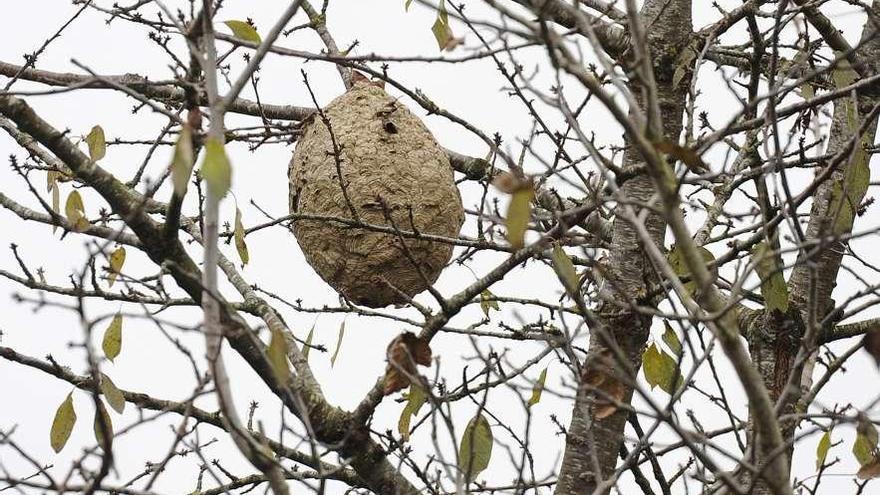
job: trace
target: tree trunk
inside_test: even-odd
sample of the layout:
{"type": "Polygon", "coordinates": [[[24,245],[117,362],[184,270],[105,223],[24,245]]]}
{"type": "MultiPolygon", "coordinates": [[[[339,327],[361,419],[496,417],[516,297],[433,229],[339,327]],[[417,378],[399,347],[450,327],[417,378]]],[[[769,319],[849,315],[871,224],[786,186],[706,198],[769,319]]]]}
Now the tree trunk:
{"type": "MultiPolygon", "coordinates": [[[[602,327],[627,357],[631,369],[639,370],[652,319],[637,311],[626,302],[633,301],[642,305],[654,305],[645,297],[656,285],[656,275],[644,251],[636,229],[626,221],[618,217],[614,222],[608,273],[597,312],[602,327]]],[[[620,410],[605,419],[594,419],[590,406],[593,394],[582,382],[579,388],[566,438],[566,448],[556,490],[556,495],[593,494],[602,482],[613,475],[624,436],[627,412],[620,410]]],[[[665,136],[674,141],[678,139],[681,130],[689,78],[685,78],[675,87],[672,83],[676,57],[687,42],[692,31],[690,0],[647,0],[641,9],[640,16],[648,37],[665,136]]],[[[621,191],[637,211],[656,199],[652,178],[642,173],[622,184],[621,191]]],[[[666,228],[664,219],[657,213],[647,214],[645,225],[654,243],[662,244],[666,228]]],[[[644,160],[629,142],[623,157],[624,169],[630,170],[643,165],[644,160]]],[[[589,350],[591,357],[606,348],[596,329],[592,329],[589,350]]],[[[631,82],[628,87],[643,108],[641,91],[637,82],[631,82]]],[[[621,379],[625,386],[624,403],[630,402],[633,391],[627,379],[621,379]]],[[[626,377],[623,366],[615,365],[612,373],[620,377],[626,377]]],[[[603,484],[606,492],[611,487],[603,484]]]]}

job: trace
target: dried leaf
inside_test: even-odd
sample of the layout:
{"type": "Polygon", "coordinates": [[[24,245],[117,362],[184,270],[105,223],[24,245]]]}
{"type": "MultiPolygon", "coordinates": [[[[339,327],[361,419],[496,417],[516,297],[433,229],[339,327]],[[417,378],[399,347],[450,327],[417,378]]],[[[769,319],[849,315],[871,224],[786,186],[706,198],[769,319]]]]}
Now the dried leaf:
{"type": "Polygon", "coordinates": [[[123,316],[118,312],[113,318],[110,324],[106,330],[103,337],[102,348],[106,357],[111,361],[112,361],[119,355],[121,350],[122,332],[123,316]]]}
{"type": "Polygon", "coordinates": [[[572,297],[576,297],[578,293],[578,276],[574,266],[571,260],[560,245],[555,243],[553,247],[551,256],[553,267],[558,277],[562,283],[567,293],[572,297]]]}
{"type": "Polygon", "coordinates": [[[827,455],[831,445],[830,430],[829,430],[824,433],[819,442],[817,446],[816,455],[816,466],[817,472],[824,465],[827,455]]]}
{"type": "Polygon", "coordinates": [[[410,386],[417,374],[416,365],[431,366],[432,351],[428,343],[411,332],[405,332],[394,338],[387,348],[386,355],[388,362],[383,382],[385,395],[391,394],[410,386]]]}
{"type": "Polygon", "coordinates": [[[192,135],[192,130],[189,124],[185,124],[182,128],[175,145],[171,165],[170,163],[171,176],[174,192],[177,196],[182,198],[185,194],[187,190],[194,163],[192,135]]]}
{"type": "Polygon", "coordinates": [[[86,230],[90,227],[90,224],[85,216],[83,201],[78,191],[74,190],[68,196],[65,207],[65,214],[73,232],[82,232],[86,230]]]}
{"type": "Polygon", "coordinates": [[[682,146],[666,138],[654,141],[655,148],[662,153],[669,155],[684,163],[690,171],[697,173],[704,173],[710,170],[700,156],[693,149],[682,146]]]}
{"type": "Polygon", "coordinates": [[[249,261],[249,254],[245,239],[245,233],[241,218],[241,210],[236,206],[236,210],[234,226],[234,240],[238,254],[243,265],[246,265],[249,261]]]}
{"type": "Polygon", "coordinates": [[[487,468],[491,458],[493,443],[493,437],[490,425],[481,413],[470,420],[461,438],[458,459],[458,466],[468,483],[472,482],[481,472],[487,468]]]}
{"type": "Polygon", "coordinates": [[[291,375],[288,360],[288,349],[286,340],[280,330],[272,330],[270,338],[270,342],[267,351],[268,359],[277,380],[283,384],[287,382],[291,375]]]}
{"type": "Polygon", "coordinates": [[[228,20],[223,22],[232,32],[235,37],[242,40],[258,44],[262,42],[261,36],[257,33],[256,28],[247,22],[238,20],[228,20]]]}
{"type": "Polygon", "coordinates": [[[486,317],[488,317],[491,309],[500,310],[498,302],[494,299],[494,295],[487,288],[481,292],[480,297],[480,306],[486,317]]]}
{"type": "Polygon", "coordinates": [[[857,473],[857,478],[863,480],[872,479],[880,477],[880,457],[874,456],[871,461],[861,466],[857,473]]]}
{"type": "Polygon", "coordinates": [[[532,393],[530,398],[528,401],[528,406],[530,407],[536,404],[540,401],[545,384],[548,368],[544,368],[544,369],[540,374],[532,389],[532,393]]]}
{"type": "Polygon", "coordinates": [[[90,131],[84,140],[88,146],[90,158],[94,162],[98,161],[106,155],[106,144],[104,131],[102,127],[96,124],[90,131]]]}
{"type": "Polygon", "coordinates": [[[118,413],[122,414],[124,411],[126,403],[125,399],[122,393],[108,376],[102,373],[100,375],[100,388],[102,393],[110,406],[118,413]]]}
{"type": "Polygon", "coordinates": [[[781,268],[782,264],[780,257],[767,242],[762,242],[753,247],[752,254],[756,267],[756,271],[761,281],[761,293],[765,301],[766,308],[771,311],[777,310],[785,314],[788,310],[788,301],[789,297],[788,290],[781,268]]]}
{"type": "Polygon", "coordinates": [[[618,409],[618,405],[623,399],[626,392],[625,388],[622,383],[612,376],[606,376],[605,380],[599,385],[595,400],[592,407],[593,415],[595,419],[600,420],[604,419],[614,414],[618,409]]]}
{"type": "Polygon", "coordinates": [[[343,321],[340,326],[338,333],[337,344],[334,352],[331,358],[331,368],[333,367],[340,351],[345,331],[345,321],[343,321]]]}
{"type": "Polygon", "coordinates": [[[880,367],[880,330],[873,330],[865,333],[865,334],[862,340],[862,348],[873,357],[877,366],[880,367]]]}
{"type": "Polygon", "coordinates": [[[508,207],[505,221],[507,230],[507,237],[508,241],[514,249],[521,249],[524,245],[524,239],[530,218],[531,208],[531,202],[534,197],[534,191],[530,186],[516,191],[512,194],[508,207]]]}
{"type": "Polygon", "coordinates": [[[398,423],[398,431],[400,434],[403,442],[408,442],[410,438],[410,426],[412,417],[416,416],[427,399],[427,395],[425,390],[418,384],[411,384],[407,396],[407,402],[401,413],[398,423]]]}
{"type": "Polygon", "coordinates": [[[110,449],[112,445],[113,435],[113,431],[112,420],[103,403],[98,400],[93,425],[94,434],[99,446],[106,451],[110,449]],[[105,441],[105,437],[103,433],[102,424],[103,420],[103,426],[106,430],[108,434],[107,441],[105,441]]]}
{"type": "Polygon", "coordinates": [[[71,434],[77,418],[74,408],[72,398],[72,391],[57,409],[53,421],[50,432],[50,445],[57,454],[63,449],[71,434]]]}
{"type": "Polygon", "coordinates": [[[224,145],[221,141],[215,138],[209,138],[205,145],[205,156],[202,163],[201,170],[201,174],[207,183],[209,190],[218,198],[223,198],[231,187],[231,177],[232,171],[231,164],[225,152],[224,145]]]}
{"type": "Polygon", "coordinates": [[[126,257],[126,249],[122,246],[120,246],[112,252],[109,257],[109,265],[108,284],[111,288],[115,282],[123,267],[126,257]]]}

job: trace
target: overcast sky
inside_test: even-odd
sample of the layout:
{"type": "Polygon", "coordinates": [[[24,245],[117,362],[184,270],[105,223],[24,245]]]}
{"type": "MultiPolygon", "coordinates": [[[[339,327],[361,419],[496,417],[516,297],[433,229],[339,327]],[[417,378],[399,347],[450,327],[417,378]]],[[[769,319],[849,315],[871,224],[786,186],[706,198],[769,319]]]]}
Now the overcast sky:
{"type": "MultiPolygon", "coordinates": [[[[512,153],[520,152],[516,141],[528,135],[532,122],[520,103],[509,97],[491,59],[460,64],[430,63],[391,64],[390,75],[410,87],[421,89],[440,106],[469,120],[488,134],[499,132],[512,153]]],[[[385,370],[385,345],[407,326],[382,319],[299,313],[277,306],[294,332],[303,339],[314,324],[316,341],[333,350],[343,320],[347,328],[337,363],[330,367],[330,353],[312,353],[311,363],[329,401],[344,408],[354,407],[385,370]]],[[[80,421],[66,449],[56,456],[49,447],[48,434],[54,411],[72,387],[40,373],[0,360],[0,431],[16,426],[15,441],[60,476],[83,447],[93,444],[91,399],[84,392],[73,393],[80,421]]],[[[101,74],[137,73],[158,80],[172,78],[166,54],[147,38],[147,29],[86,11],[39,57],[38,69],[81,73],[73,59],[101,74]]],[[[433,55],[438,51],[430,28],[436,14],[416,4],[404,13],[404,0],[333,0],[327,23],[342,48],[358,40],[354,54],[433,55]]],[[[47,296],[55,304],[39,307],[31,302],[40,296],[0,277],[0,344],[41,359],[50,354],[61,364],[83,373],[82,327],[68,300],[47,296]],[[30,299],[16,303],[15,293],[30,299]]],[[[189,397],[196,384],[187,360],[136,307],[123,307],[126,314],[122,353],[115,363],[102,362],[102,369],[122,388],[177,401],[189,397]]],[[[132,116],[133,101],[115,92],[94,90],[26,98],[46,120],[78,137],[99,123],[111,138],[154,140],[166,118],[143,110],[132,116]]],[[[293,236],[280,227],[247,237],[252,261],[241,273],[261,288],[313,308],[338,304],[338,298],[305,262],[293,236]]],[[[287,213],[287,165],[293,146],[269,145],[253,153],[235,143],[228,148],[234,169],[233,194],[222,203],[222,220],[232,222],[236,198],[246,226],[266,221],[250,200],[275,217],[287,213]]],[[[0,210],[0,250],[16,242],[30,267],[43,266],[49,283],[69,285],[68,275],[82,267],[87,239],[76,235],[62,236],[47,226],[24,223],[6,210],[0,210]]],[[[567,425],[570,412],[570,372],[551,355],[524,374],[531,380],[548,366],[548,393],[534,409],[530,436],[536,455],[536,475],[541,478],[557,470],[564,442],[549,418],[551,414],[567,425]]],[[[306,69],[320,103],[325,104],[345,89],[332,65],[271,56],[262,64],[260,94],[262,102],[311,106],[300,71],[306,69]]],[[[0,55],[1,61],[18,64],[76,11],[67,1],[43,0],[7,5],[0,55]]],[[[179,418],[168,414],[120,435],[114,445],[120,484],[137,474],[146,462],[160,462],[169,447],[179,418]]],[[[876,368],[861,353],[853,358],[845,376],[835,378],[820,396],[819,403],[864,405],[876,398],[876,368]]],[[[230,353],[228,361],[239,410],[243,413],[252,399],[261,402],[256,415],[270,433],[277,431],[279,403],[270,396],[258,378],[230,353]]],[[[495,294],[556,300],[562,290],[550,268],[532,263],[491,288],[495,294]]],[[[440,375],[459,384],[463,366],[480,367],[470,339],[444,332],[431,344],[440,360],[440,375]]],[[[697,105],[709,112],[711,122],[721,126],[737,105],[712,64],[704,67],[697,105]]],[[[443,147],[482,157],[488,150],[478,139],[442,118],[428,117],[407,98],[401,99],[424,119],[443,147]]],[[[496,254],[480,254],[467,266],[451,266],[441,277],[436,288],[450,296],[493,268],[503,257],[496,254]]],[[[227,0],[217,20],[252,18],[264,34],[287,3],[227,0]]],[[[856,465],[850,454],[852,430],[836,429],[833,439],[846,441],[830,452],[843,460],[823,483],[825,493],[851,489],[856,465]]],[[[193,490],[200,460],[190,456],[174,459],[153,490],[187,492],[193,490]]],[[[130,179],[143,160],[147,146],[112,146],[101,164],[120,178],[130,179]]],[[[199,321],[199,311],[169,308],[156,316],[186,328],[172,331],[201,359],[203,336],[191,330],[199,321]]],[[[500,485],[513,477],[505,445],[517,452],[513,439],[500,428],[495,428],[497,445],[491,466],[480,478],[500,485]]],[[[603,143],[620,143],[620,130],[601,107],[592,104],[584,114],[584,124],[603,143]]],[[[514,429],[521,428],[527,415],[508,389],[490,394],[489,405],[514,429]]],[[[511,366],[518,366],[544,348],[539,344],[487,338],[480,348],[507,351],[511,366]]],[[[706,430],[726,426],[726,420],[700,396],[690,391],[677,409],[678,414],[693,408],[706,430]]],[[[225,467],[242,476],[252,471],[226,441],[207,447],[208,459],[221,458],[225,467]]],[[[19,178],[6,166],[0,168],[0,192],[31,206],[37,205],[19,178]]],[[[800,478],[813,475],[816,435],[798,445],[793,473],[800,478]]],[[[538,48],[522,53],[527,72],[540,69],[535,85],[545,91],[554,83],[538,48]]],[[[394,429],[402,404],[388,399],[379,407],[372,427],[377,430],[394,429]]],[[[317,52],[322,47],[311,31],[303,30],[279,41],[280,45],[317,52]]],[[[863,17],[842,6],[837,18],[846,37],[855,41],[863,17]]],[[[156,267],[143,256],[129,248],[126,270],[139,277],[156,273],[156,267]]],[[[738,382],[721,359],[724,382],[742,418],[747,415],[738,382]]],[[[511,324],[536,321],[542,313],[503,306],[501,320],[511,324]]],[[[18,475],[30,474],[25,464],[0,446],[0,467],[18,475]]],[[[452,406],[458,436],[477,406],[462,400],[452,406]]],[[[109,316],[121,306],[89,300],[85,310],[89,320],[109,316]]],[[[146,175],[155,179],[168,163],[169,149],[160,149],[151,160],[146,175]]],[[[695,1],[695,25],[703,25],[718,17],[707,2],[695,1]]],[[[428,428],[411,439],[419,457],[433,452],[428,428]]],[[[875,236],[853,244],[869,260],[880,261],[875,236]]],[[[480,309],[472,306],[450,323],[459,329],[480,320],[480,309]]],[[[482,190],[472,184],[461,184],[465,208],[475,208],[482,190]]],[[[27,157],[5,134],[0,137],[0,157],[27,157]]],[[[123,416],[113,416],[117,432],[138,419],[131,404],[123,416]]],[[[11,252],[0,251],[0,269],[20,273],[11,252]]],[[[487,13],[480,2],[466,1],[468,14],[479,19],[487,13]]],[[[477,47],[477,38],[455,23],[456,35],[464,35],[467,47],[477,47]]],[[[239,51],[229,58],[233,78],[244,66],[239,51]]],[[[99,201],[94,195],[84,194],[87,211],[97,213],[99,201]]],[[[206,442],[221,431],[202,426],[200,441],[206,442]]],[[[846,273],[838,289],[842,294],[856,286],[846,273]]],[[[230,115],[227,126],[259,121],[230,115]]],[[[670,456],[663,465],[671,473],[682,457],[670,456]]],[[[653,440],[660,444],[675,438],[663,429],[653,440]]],[[[542,172],[541,164],[525,160],[528,172],[542,172]]],[[[13,87],[19,91],[42,88],[20,81],[13,87]]],[[[409,308],[395,313],[418,320],[420,315],[409,308]]],[[[95,346],[108,321],[96,324],[95,346]]],[[[212,410],[213,400],[205,397],[196,403],[212,410]]],[[[224,253],[237,260],[233,246],[222,245],[224,253]]],[[[450,445],[450,435],[438,438],[444,449],[450,445]]],[[[731,9],[741,2],[729,0],[718,2],[731,9]]],[[[171,45],[179,55],[186,53],[176,40],[171,45]]],[[[667,398],[658,388],[653,394],[659,402],[667,398]]],[[[44,175],[35,174],[35,183],[42,188],[44,175]]],[[[157,197],[166,201],[169,191],[164,187],[157,197]]],[[[559,122],[557,115],[547,112],[548,122],[559,122]]],[[[70,184],[64,184],[62,198],[70,192],[70,184]]],[[[845,349],[855,342],[845,342],[834,349],[845,349]]],[[[474,233],[470,220],[463,232],[474,233]]],[[[494,322],[483,329],[500,330],[494,322]]],[[[515,383],[528,390],[528,380],[515,383]]],[[[424,293],[416,300],[431,303],[424,293]]],[[[249,87],[242,96],[255,97],[249,87]]],[[[864,229],[878,221],[865,220],[864,229]]]]}

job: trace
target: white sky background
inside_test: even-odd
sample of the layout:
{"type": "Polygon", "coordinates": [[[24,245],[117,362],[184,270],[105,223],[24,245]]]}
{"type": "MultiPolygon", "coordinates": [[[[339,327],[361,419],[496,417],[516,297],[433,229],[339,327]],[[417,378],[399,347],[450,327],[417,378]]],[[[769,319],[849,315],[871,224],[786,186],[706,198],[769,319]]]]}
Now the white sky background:
{"type": "MultiPolygon", "coordinates": [[[[420,88],[441,107],[467,119],[488,134],[499,132],[512,153],[519,154],[516,140],[527,135],[532,123],[520,102],[508,96],[502,79],[490,58],[465,64],[419,63],[391,64],[390,75],[411,88],[420,88]]],[[[81,391],[74,393],[79,422],[66,449],[56,456],[49,447],[48,432],[55,409],[72,387],[46,375],[0,360],[0,430],[16,426],[15,440],[38,460],[54,464],[53,474],[60,477],[85,446],[93,445],[91,398],[81,391]]],[[[101,74],[137,73],[155,80],[170,78],[166,55],[146,37],[147,29],[87,12],[41,55],[37,68],[61,72],[80,72],[70,61],[75,59],[101,74]]],[[[430,29],[435,13],[416,5],[405,14],[402,0],[334,0],[328,14],[328,24],[341,48],[358,39],[357,54],[434,56],[438,51],[430,29]]],[[[127,307],[122,353],[115,363],[103,362],[102,368],[120,388],[145,392],[159,398],[182,400],[191,395],[195,382],[187,360],[133,307],[127,307]]],[[[38,295],[0,278],[1,344],[42,359],[48,353],[80,374],[84,369],[83,350],[68,345],[82,343],[83,330],[74,311],[13,301],[13,293],[36,299],[38,295]]],[[[329,401],[343,408],[353,408],[384,371],[386,343],[407,327],[387,320],[349,317],[340,356],[331,370],[328,353],[312,352],[310,361],[329,401]]],[[[165,118],[143,110],[132,116],[133,100],[112,91],[91,91],[27,98],[43,118],[77,136],[99,123],[111,139],[116,137],[154,139],[165,118]]],[[[252,261],[242,272],[246,279],[289,300],[302,299],[305,306],[337,305],[337,297],[305,262],[292,235],[277,227],[247,237],[252,261]]],[[[287,213],[287,164],[293,147],[272,145],[251,153],[240,143],[228,147],[234,169],[234,190],[246,227],[266,220],[250,203],[251,199],[276,217],[287,213]]],[[[24,222],[5,210],[0,210],[0,250],[16,242],[30,267],[44,266],[49,283],[69,285],[68,274],[81,268],[85,253],[83,236],[53,234],[50,227],[24,222]]],[[[556,471],[564,443],[549,419],[551,413],[567,426],[571,402],[550,392],[570,396],[571,373],[551,355],[524,374],[533,380],[549,364],[548,391],[532,412],[531,438],[538,479],[556,471]]],[[[332,65],[269,55],[261,69],[260,97],[265,103],[311,106],[300,72],[304,67],[322,105],[344,90],[332,65]]],[[[22,64],[22,54],[32,52],[76,10],[68,1],[17,2],[6,14],[0,61],[22,64]]],[[[158,462],[165,456],[179,418],[169,414],[118,437],[114,444],[120,485],[141,471],[145,461],[158,462]]],[[[819,398],[819,403],[866,405],[875,399],[877,371],[860,352],[850,363],[847,375],[835,378],[819,398]]],[[[230,352],[228,361],[240,413],[245,414],[250,400],[261,402],[256,415],[271,433],[277,430],[279,406],[252,372],[230,352]]],[[[491,288],[495,294],[554,300],[562,289],[550,268],[530,261],[528,269],[516,271],[491,288]]],[[[704,66],[698,106],[717,127],[737,108],[713,64],[704,66]]],[[[440,372],[453,387],[460,382],[461,368],[476,354],[469,339],[444,332],[432,342],[435,356],[441,356],[440,372]]],[[[342,316],[295,313],[277,305],[296,335],[303,338],[314,323],[315,341],[333,350],[342,316]]],[[[857,466],[850,453],[852,429],[838,428],[832,438],[846,440],[828,455],[843,459],[822,483],[824,493],[850,489],[857,466]]],[[[287,3],[227,0],[217,20],[253,18],[264,34],[287,3]]],[[[443,146],[478,157],[487,154],[485,145],[461,128],[433,115],[425,120],[443,146]]],[[[193,491],[200,461],[193,455],[174,459],[153,490],[184,492],[193,491]]],[[[481,477],[496,486],[510,481],[513,473],[505,445],[519,458],[515,443],[500,427],[493,428],[497,443],[491,466],[481,477]]],[[[100,165],[128,180],[141,164],[146,147],[111,147],[100,165]]],[[[691,391],[675,409],[684,424],[691,426],[683,412],[692,408],[707,430],[727,425],[722,413],[691,391]]],[[[489,409],[517,432],[527,416],[508,390],[490,393],[489,409]]],[[[603,109],[592,103],[581,122],[604,143],[619,143],[620,131],[603,109]]],[[[513,367],[539,352],[543,345],[496,339],[483,341],[482,348],[508,352],[513,367]]],[[[241,476],[253,471],[226,442],[206,448],[208,459],[221,458],[225,468],[241,476]]],[[[475,279],[470,269],[454,265],[445,272],[436,286],[445,295],[453,295],[475,279]]],[[[5,165],[0,172],[3,193],[38,209],[19,178],[5,165]]],[[[814,473],[815,436],[799,445],[793,472],[800,479],[814,473]]],[[[402,404],[387,399],[376,412],[374,430],[394,429],[402,404]]],[[[313,32],[302,30],[278,43],[293,48],[318,52],[322,47],[313,32]]],[[[155,266],[130,247],[125,271],[137,277],[155,273],[155,266]]],[[[850,41],[856,41],[863,17],[842,6],[839,26],[850,41]]],[[[745,418],[745,404],[735,377],[720,359],[726,392],[745,418]]],[[[549,315],[503,305],[502,320],[514,326],[549,315]]],[[[198,311],[172,308],[157,316],[191,328],[199,323],[198,311]]],[[[452,404],[457,438],[477,406],[465,400],[452,404]]],[[[0,451],[0,467],[20,476],[32,471],[6,449],[0,451]]],[[[482,253],[469,266],[481,277],[504,257],[482,253]]],[[[120,306],[91,300],[86,307],[89,319],[112,315],[120,306]]],[[[695,25],[702,26],[718,17],[707,2],[695,1],[695,25]]],[[[422,428],[411,440],[420,456],[434,452],[428,429],[422,428]]],[[[155,179],[167,164],[170,150],[162,148],[152,159],[146,175],[155,179]]],[[[175,332],[199,359],[202,355],[202,335],[192,332],[175,332]]],[[[473,305],[450,323],[460,329],[480,320],[481,312],[473,305]]],[[[875,263],[880,258],[870,237],[853,243],[856,251],[875,263]]],[[[27,157],[6,135],[0,138],[0,156],[27,157]]],[[[461,186],[465,207],[475,207],[481,190],[470,183],[461,186]]],[[[112,415],[117,432],[138,419],[131,404],[122,417],[112,415]]],[[[10,251],[0,251],[0,268],[20,273],[10,251]]],[[[478,19],[486,13],[480,2],[468,1],[466,13],[478,19]]],[[[476,46],[477,39],[461,25],[453,25],[456,34],[465,36],[468,49],[476,46]]],[[[536,86],[545,92],[553,82],[544,64],[536,86]]],[[[222,220],[233,222],[234,206],[231,196],[222,205],[222,220]]],[[[843,274],[838,294],[849,294],[855,286],[851,276],[843,274]]],[[[240,52],[230,57],[233,79],[243,65],[240,52]]],[[[543,59],[539,50],[530,50],[526,72],[543,59]]],[[[84,195],[88,213],[97,214],[98,198],[84,195]]],[[[220,432],[206,425],[200,429],[202,443],[220,432]]],[[[663,464],[668,477],[681,457],[670,456],[663,464]]],[[[231,115],[227,127],[259,120],[231,115]]],[[[98,348],[106,320],[95,327],[94,346],[98,348]]],[[[651,439],[661,445],[673,438],[663,431],[651,439]]],[[[526,159],[527,171],[542,172],[541,164],[526,159]]],[[[651,396],[662,404],[668,397],[657,388],[651,396]]],[[[862,218],[856,228],[876,225],[876,220],[862,218]]],[[[237,260],[233,246],[222,246],[225,255],[237,260]]],[[[399,314],[419,320],[414,310],[399,310],[399,314]]],[[[544,108],[548,122],[559,123],[557,116],[544,108]]],[[[497,315],[483,330],[498,330],[497,315]]],[[[706,372],[696,378],[713,390],[706,372]]],[[[450,435],[442,433],[438,440],[448,448],[450,435]]],[[[34,183],[42,188],[44,175],[34,174],[34,183]]],[[[17,90],[40,88],[20,81],[17,90]]],[[[875,281],[878,274],[864,270],[861,275],[875,281]]],[[[731,9],[740,3],[730,0],[719,3],[731,9]]],[[[403,99],[419,116],[426,113],[403,99]]],[[[212,410],[212,399],[197,402],[212,410]]],[[[72,189],[63,184],[62,201],[72,189]]],[[[470,374],[482,365],[472,360],[470,374]]],[[[249,85],[242,96],[254,98],[249,85]]],[[[53,295],[48,300],[71,304],[53,295]]],[[[470,221],[463,232],[475,232],[470,221]]],[[[168,198],[168,187],[157,198],[168,198]]],[[[424,293],[417,300],[431,303],[424,293]]],[[[839,351],[855,342],[835,346],[839,351]]]]}

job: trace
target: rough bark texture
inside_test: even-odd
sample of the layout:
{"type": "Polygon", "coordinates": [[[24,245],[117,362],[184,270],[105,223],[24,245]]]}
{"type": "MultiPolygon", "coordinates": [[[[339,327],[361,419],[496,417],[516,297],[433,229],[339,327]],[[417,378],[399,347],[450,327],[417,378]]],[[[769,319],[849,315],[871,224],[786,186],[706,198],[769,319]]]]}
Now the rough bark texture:
{"type": "MultiPolygon", "coordinates": [[[[603,328],[627,357],[631,369],[639,370],[652,319],[626,305],[626,301],[637,301],[641,304],[651,304],[643,298],[656,282],[656,276],[635,228],[628,222],[618,217],[614,222],[609,266],[610,273],[603,289],[603,299],[597,312],[603,328]]],[[[624,435],[627,412],[621,410],[605,419],[595,420],[590,412],[591,392],[583,385],[578,392],[567,435],[565,452],[556,490],[557,495],[594,494],[600,482],[613,474],[624,435]]],[[[640,12],[648,36],[665,136],[677,141],[681,131],[687,84],[686,79],[673,88],[672,80],[675,58],[687,41],[692,30],[690,0],[648,0],[640,12]]],[[[624,183],[622,193],[632,205],[648,205],[656,194],[652,179],[642,173],[624,183]]],[[[647,214],[645,225],[655,243],[662,244],[666,226],[661,214],[647,214]]],[[[624,155],[624,169],[644,168],[644,160],[630,145],[624,155]]],[[[607,346],[593,328],[589,353],[598,353],[607,346]]],[[[632,83],[629,87],[641,104],[640,88],[632,83]]],[[[627,384],[624,402],[629,403],[633,390],[627,384]]],[[[614,372],[621,377],[627,376],[619,364],[614,372]]]]}
{"type": "MultiPolygon", "coordinates": [[[[387,225],[401,230],[456,238],[464,219],[464,212],[447,155],[420,120],[407,108],[380,88],[362,81],[328,105],[324,112],[330,123],[330,130],[318,115],[304,129],[290,164],[290,210],[295,212],[345,218],[353,217],[372,225],[387,225]]],[[[452,255],[452,244],[409,238],[403,250],[399,236],[349,227],[322,220],[298,220],[292,228],[308,262],[324,280],[340,293],[358,304],[374,307],[407,302],[407,298],[423,291],[436,280],[452,255]]]]}
{"type": "MultiPolygon", "coordinates": [[[[751,355],[773,400],[779,402],[781,397],[784,403],[776,405],[780,415],[794,414],[805,381],[809,388],[810,373],[802,374],[795,357],[803,344],[810,353],[814,352],[822,332],[815,331],[807,343],[804,338],[809,326],[820,324],[836,306],[832,296],[845,249],[845,243],[834,236],[848,233],[851,228],[840,231],[840,226],[834,227],[842,210],[856,211],[858,205],[842,204],[839,191],[847,191],[846,179],[848,171],[856,166],[855,151],[850,151],[849,155],[817,189],[814,194],[808,224],[804,232],[807,242],[822,241],[801,253],[788,283],[791,305],[787,314],[763,312],[752,320],[748,332],[751,355]]],[[[853,127],[859,127],[863,121],[860,117],[854,122],[847,120],[847,105],[852,106],[852,97],[835,101],[830,136],[826,153],[832,157],[844,152],[856,135],[853,127]]],[[[858,61],[875,74],[878,68],[877,60],[880,55],[880,41],[876,37],[876,31],[869,20],[863,30],[861,45],[855,53],[858,61]]],[[[878,98],[863,92],[857,95],[858,116],[865,116],[878,102],[878,98]]],[[[781,422],[783,436],[789,444],[786,454],[790,464],[797,421],[781,422]]],[[[863,141],[873,143],[878,123],[874,121],[869,124],[857,147],[861,147],[863,141]]],[[[760,495],[772,493],[766,485],[760,482],[755,485],[753,493],[760,495]]],[[[755,458],[756,465],[760,466],[764,460],[755,458]]],[[[873,8],[876,13],[879,2],[875,0],[873,8]]],[[[812,370],[812,365],[807,365],[806,370],[812,370]]]]}

